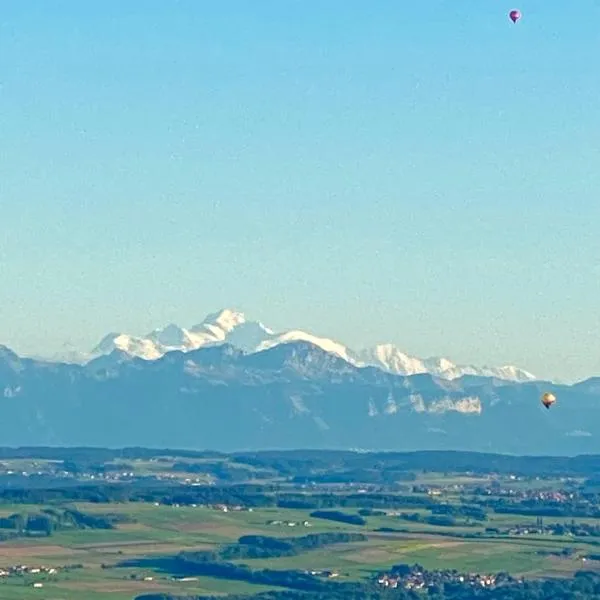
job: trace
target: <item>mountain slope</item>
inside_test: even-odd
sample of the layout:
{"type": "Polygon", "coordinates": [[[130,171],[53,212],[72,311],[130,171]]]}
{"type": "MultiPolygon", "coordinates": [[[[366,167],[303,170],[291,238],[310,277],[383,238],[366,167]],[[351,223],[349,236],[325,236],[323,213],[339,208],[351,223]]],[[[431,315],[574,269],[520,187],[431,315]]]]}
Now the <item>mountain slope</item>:
{"type": "Polygon", "coordinates": [[[514,366],[490,367],[459,366],[444,358],[421,359],[409,356],[392,344],[383,344],[357,352],[336,341],[299,330],[292,330],[276,333],[258,321],[249,321],[243,313],[229,308],[208,315],[200,324],[187,329],[171,324],[161,329],[157,329],[142,337],[113,333],[105,337],[90,354],[92,358],[118,350],[148,360],[155,360],[167,353],[178,350],[186,352],[204,347],[226,343],[234,346],[247,353],[254,353],[292,342],[308,342],[356,366],[373,366],[393,374],[408,375],[428,373],[450,380],[466,375],[486,376],[521,382],[535,380],[535,375],[514,366]]]}
{"type": "Polygon", "coordinates": [[[176,350],[150,361],[116,350],[82,365],[44,362],[22,358],[0,347],[0,394],[3,400],[3,418],[0,424],[0,446],[58,445],[174,447],[223,450],[278,448],[357,448],[384,450],[454,449],[509,453],[565,455],[600,451],[600,388],[594,379],[571,387],[532,382],[520,383],[468,375],[450,380],[425,373],[408,376],[395,375],[374,367],[359,367],[308,342],[294,340],[250,355],[224,343],[185,352],[176,350]],[[546,390],[554,392],[559,401],[549,412],[542,408],[539,397],[546,390]]]}
{"type": "Polygon", "coordinates": [[[514,366],[492,367],[459,366],[444,358],[437,358],[421,359],[409,356],[401,351],[395,346],[391,344],[384,344],[362,351],[355,355],[355,364],[370,365],[375,366],[391,373],[406,375],[411,375],[423,373],[429,373],[450,380],[469,375],[492,377],[520,382],[531,381],[537,379],[534,375],[524,370],[514,366]]]}

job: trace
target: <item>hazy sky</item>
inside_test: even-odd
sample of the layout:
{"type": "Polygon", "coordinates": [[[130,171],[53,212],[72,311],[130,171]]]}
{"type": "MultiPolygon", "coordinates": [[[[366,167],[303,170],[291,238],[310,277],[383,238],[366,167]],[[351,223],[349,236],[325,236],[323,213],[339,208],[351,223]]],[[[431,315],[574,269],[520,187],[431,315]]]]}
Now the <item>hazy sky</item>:
{"type": "Polygon", "coordinates": [[[509,4],[476,0],[361,1],[351,0],[142,0],[87,2],[76,0],[3,1],[0,13],[0,341],[20,352],[52,352],[66,342],[87,350],[110,330],[139,334],[172,321],[188,327],[219,307],[235,307],[277,329],[300,327],[357,346],[389,341],[418,356],[444,355],[464,364],[517,364],[542,376],[580,379],[600,371],[600,2],[580,0],[576,3],[522,0],[523,19],[515,27],[508,19],[509,4]]]}

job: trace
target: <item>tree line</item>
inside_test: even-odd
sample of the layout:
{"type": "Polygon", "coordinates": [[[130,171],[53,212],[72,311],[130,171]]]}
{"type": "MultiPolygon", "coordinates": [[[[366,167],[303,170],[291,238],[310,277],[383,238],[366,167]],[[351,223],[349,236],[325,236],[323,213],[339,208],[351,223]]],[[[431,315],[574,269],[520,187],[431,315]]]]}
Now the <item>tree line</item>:
{"type": "MultiPolygon", "coordinates": [[[[236,543],[222,545],[213,550],[187,552],[182,555],[186,560],[198,563],[215,563],[234,560],[276,558],[295,556],[332,545],[362,542],[368,541],[368,536],[358,533],[332,532],[326,532],[297,537],[281,538],[259,535],[248,535],[240,537],[236,543]]],[[[128,562],[127,567],[132,565],[128,562]]],[[[133,566],[137,566],[134,561],[133,566]]]]}
{"type": "Polygon", "coordinates": [[[23,447],[19,448],[0,448],[0,460],[23,459],[38,459],[58,461],[70,461],[79,465],[99,465],[115,461],[145,460],[173,457],[180,459],[216,459],[276,472],[279,476],[310,480],[316,477],[325,482],[331,477],[363,482],[356,475],[364,477],[367,483],[370,477],[375,481],[378,473],[389,473],[385,477],[398,481],[411,478],[410,472],[420,471],[464,473],[469,472],[483,474],[491,472],[527,476],[567,476],[586,477],[596,484],[600,481],[600,455],[584,455],[572,457],[547,457],[515,456],[459,451],[379,452],[361,452],[326,450],[305,450],[246,452],[228,454],[219,452],[170,449],[127,448],[119,449],[80,447],[68,448],[46,447],[23,447]]]}
{"type": "Polygon", "coordinates": [[[34,513],[16,513],[6,517],[0,517],[0,539],[12,539],[25,536],[51,536],[54,532],[72,529],[114,529],[117,524],[125,522],[132,522],[131,518],[125,515],[115,514],[107,514],[103,515],[89,514],[70,508],[62,509],[46,508],[34,513]]]}
{"type": "MultiPolygon", "coordinates": [[[[275,484],[250,484],[204,485],[184,487],[175,483],[150,480],[140,480],[126,483],[96,483],[50,487],[15,488],[7,487],[0,489],[0,504],[25,504],[50,505],[74,502],[107,503],[133,502],[188,506],[225,504],[256,508],[269,508],[273,507],[314,511],[329,511],[337,509],[358,509],[359,515],[341,521],[358,525],[364,525],[360,517],[368,516],[368,511],[377,511],[383,509],[402,509],[409,515],[411,509],[429,510],[433,515],[425,519],[433,524],[452,524],[457,518],[483,522],[487,520],[486,511],[531,516],[586,518],[600,518],[600,497],[588,497],[586,504],[576,500],[559,502],[541,499],[509,500],[502,498],[482,498],[466,500],[460,505],[448,504],[437,498],[424,495],[381,493],[332,493],[318,492],[309,494],[290,491],[281,492],[275,484]]],[[[416,517],[403,515],[404,520],[416,520],[416,517]]]]}
{"type": "MultiPolygon", "coordinates": [[[[410,590],[399,588],[392,590],[381,589],[370,583],[343,583],[321,582],[322,586],[318,589],[293,589],[272,591],[251,595],[227,595],[228,600],[422,600],[426,599],[431,600],[596,600],[600,595],[600,578],[597,574],[586,572],[578,572],[573,578],[536,581],[515,582],[490,589],[476,588],[467,584],[455,583],[442,585],[429,589],[423,594],[410,590]]],[[[138,595],[136,600],[216,600],[215,596],[179,596],[158,593],[138,595]]]]}

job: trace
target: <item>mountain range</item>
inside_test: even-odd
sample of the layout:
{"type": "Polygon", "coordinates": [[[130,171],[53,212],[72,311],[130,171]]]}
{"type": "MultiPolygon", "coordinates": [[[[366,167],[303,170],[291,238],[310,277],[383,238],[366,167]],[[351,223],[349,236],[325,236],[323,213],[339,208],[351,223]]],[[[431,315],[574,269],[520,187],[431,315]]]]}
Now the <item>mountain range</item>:
{"type": "Polygon", "coordinates": [[[83,362],[118,350],[132,356],[154,361],[172,351],[190,351],[226,343],[247,353],[256,353],[285,343],[301,341],[309,342],[327,352],[337,356],[357,367],[374,366],[387,372],[402,375],[412,375],[426,373],[450,380],[466,375],[495,377],[512,381],[531,381],[535,379],[534,375],[522,369],[512,366],[491,367],[466,365],[457,365],[446,358],[433,358],[421,359],[407,354],[392,344],[381,344],[374,347],[356,351],[337,341],[298,330],[288,330],[277,333],[260,322],[248,320],[242,312],[230,309],[225,309],[208,315],[200,324],[187,329],[174,324],[154,330],[142,337],[135,336],[125,333],[111,333],[105,336],[89,354],[80,357],[79,361],[83,362]]]}
{"type": "Polygon", "coordinates": [[[320,448],[378,450],[460,450],[523,454],[569,455],[600,452],[600,377],[569,386],[535,380],[517,381],[478,374],[439,376],[431,373],[399,374],[378,366],[356,364],[356,355],[343,347],[333,351],[329,340],[297,340],[297,332],[276,335],[260,324],[250,323],[231,310],[208,318],[182,338],[179,329],[166,328],[147,338],[160,353],[153,358],[136,356],[131,337],[118,335],[105,338],[88,361],[77,364],[21,357],[0,345],[0,394],[3,418],[0,422],[0,446],[44,445],[48,446],[161,447],[231,451],[276,448],[320,448]],[[548,390],[559,399],[550,411],[543,408],[539,397],[548,390]],[[184,340],[193,340],[184,350],[174,348],[184,340]],[[205,342],[195,349],[199,339],[205,342]]]}

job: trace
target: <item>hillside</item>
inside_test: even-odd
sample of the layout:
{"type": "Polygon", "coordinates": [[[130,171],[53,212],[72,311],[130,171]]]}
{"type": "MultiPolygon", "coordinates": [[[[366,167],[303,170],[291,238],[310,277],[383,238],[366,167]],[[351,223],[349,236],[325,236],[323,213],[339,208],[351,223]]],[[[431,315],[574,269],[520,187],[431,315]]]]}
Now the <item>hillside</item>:
{"type": "Polygon", "coordinates": [[[4,347],[0,353],[0,387],[4,401],[0,445],[63,445],[176,447],[194,449],[236,450],[274,448],[320,448],[393,450],[448,449],[509,453],[565,455],[600,451],[597,441],[600,430],[600,393],[595,379],[569,387],[536,382],[518,383],[467,375],[451,381],[426,374],[399,376],[371,367],[359,368],[309,342],[289,342],[258,353],[246,354],[226,344],[185,352],[173,351],[151,362],[117,351],[82,365],[44,362],[20,357],[4,347]],[[559,402],[547,412],[538,400],[544,390],[554,391],[559,402]]]}

